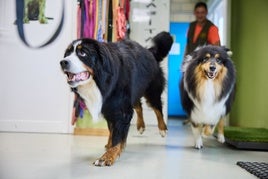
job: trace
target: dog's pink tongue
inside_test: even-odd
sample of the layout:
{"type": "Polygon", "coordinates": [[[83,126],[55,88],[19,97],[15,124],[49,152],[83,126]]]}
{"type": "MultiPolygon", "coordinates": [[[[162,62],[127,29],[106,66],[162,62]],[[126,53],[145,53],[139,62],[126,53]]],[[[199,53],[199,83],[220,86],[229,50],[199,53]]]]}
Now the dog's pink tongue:
{"type": "Polygon", "coordinates": [[[82,81],[88,79],[89,75],[89,73],[87,72],[82,72],[77,74],[76,74],[73,79],[76,81],[82,81]]]}

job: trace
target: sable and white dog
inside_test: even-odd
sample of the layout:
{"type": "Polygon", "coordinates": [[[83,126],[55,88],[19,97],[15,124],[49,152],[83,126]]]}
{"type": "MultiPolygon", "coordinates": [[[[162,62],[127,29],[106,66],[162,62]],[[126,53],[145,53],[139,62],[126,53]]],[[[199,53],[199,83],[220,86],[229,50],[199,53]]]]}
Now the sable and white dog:
{"type": "Polygon", "coordinates": [[[234,66],[230,58],[230,51],[224,47],[214,46],[209,46],[199,48],[185,58],[182,66],[183,76],[180,85],[180,92],[182,105],[189,117],[195,142],[195,147],[199,149],[203,147],[202,134],[208,135],[213,133],[214,130],[217,123],[219,123],[218,128],[218,142],[225,143],[224,132],[224,120],[230,111],[234,99],[235,93],[236,74],[234,66]],[[212,126],[212,130],[210,130],[210,126],[212,126]]]}

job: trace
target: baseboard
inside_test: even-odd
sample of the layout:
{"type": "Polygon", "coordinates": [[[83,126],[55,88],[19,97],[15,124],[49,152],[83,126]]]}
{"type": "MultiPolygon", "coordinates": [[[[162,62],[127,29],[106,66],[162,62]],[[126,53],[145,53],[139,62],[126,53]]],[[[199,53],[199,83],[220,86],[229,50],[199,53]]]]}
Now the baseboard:
{"type": "Polygon", "coordinates": [[[72,134],[77,135],[84,135],[99,136],[108,136],[109,134],[109,133],[108,129],[104,129],[92,128],[79,128],[75,127],[74,129],[74,133],[72,134]]]}

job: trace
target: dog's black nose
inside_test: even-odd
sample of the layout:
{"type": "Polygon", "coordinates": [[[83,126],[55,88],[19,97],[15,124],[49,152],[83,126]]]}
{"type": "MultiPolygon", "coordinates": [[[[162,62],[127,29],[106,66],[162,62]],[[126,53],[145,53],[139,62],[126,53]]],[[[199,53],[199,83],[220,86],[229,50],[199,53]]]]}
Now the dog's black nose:
{"type": "Polygon", "coordinates": [[[60,61],[60,64],[63,69],[65,69],[69,68],[69,61],[65,60],[61,60],[63,61],[60,61]]]}
{"type": "Polygon", "coordinates": [[[216,69],[217,68],[213,65],[212,65],[209,67],[210,71],[214,72],[216,69]]]}

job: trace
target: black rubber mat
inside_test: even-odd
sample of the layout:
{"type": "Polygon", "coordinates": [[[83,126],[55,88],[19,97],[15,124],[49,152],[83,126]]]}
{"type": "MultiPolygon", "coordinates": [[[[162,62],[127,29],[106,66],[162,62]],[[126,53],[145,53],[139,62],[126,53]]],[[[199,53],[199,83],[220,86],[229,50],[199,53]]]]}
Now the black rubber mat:
{"type": "Polygon", "coordinates": [[[245,162],[239,161],[238,160],[237,165],[243,168],[252,174],[256,176],[261,179],[268,179],[268,163],[262,162],[245,162]]]}

